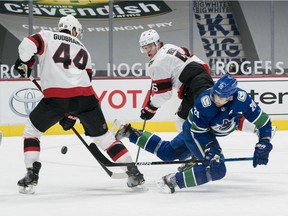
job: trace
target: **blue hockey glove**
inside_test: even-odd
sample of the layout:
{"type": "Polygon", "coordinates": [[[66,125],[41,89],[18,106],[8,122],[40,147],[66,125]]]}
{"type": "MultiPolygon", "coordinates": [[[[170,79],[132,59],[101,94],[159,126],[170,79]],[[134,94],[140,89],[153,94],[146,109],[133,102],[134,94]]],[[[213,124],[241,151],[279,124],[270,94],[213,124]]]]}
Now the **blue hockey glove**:
{"type": "Polygon", "coordinates": [[[218,143],[213,142],[209,142],[205,147],[205,155],[204,159],[203,164],[205,167],[212,166],[216,167],[220,165],[220,155],[222,154],[222,150],[218,143]]]}
{"type": "Polygon", "coordinates": [[[65,115],[59,122],[59,123],[65,131],[72,129],[73,126],[75,125],[77,118],[76,116],[72,114],[67,114],[69,115],[65,115]]]}
{"type": "Polygon", "coordinates": [[[148,120],[152,119],[158,109],[158,108],[151,105],[149,100],[146,105],[141,111],[141,113],[140,118],[144,120],[148,120]]]}
{"type": "Polygon", "coordinates": [[[268,159],[270,151],[274,148],[268,139],[260,139],[258,143],[256,144],[254,153],[253,162],[253,166],[254,168],[258,166],[256,165],[266,165],[268,163],[268,159]]]}

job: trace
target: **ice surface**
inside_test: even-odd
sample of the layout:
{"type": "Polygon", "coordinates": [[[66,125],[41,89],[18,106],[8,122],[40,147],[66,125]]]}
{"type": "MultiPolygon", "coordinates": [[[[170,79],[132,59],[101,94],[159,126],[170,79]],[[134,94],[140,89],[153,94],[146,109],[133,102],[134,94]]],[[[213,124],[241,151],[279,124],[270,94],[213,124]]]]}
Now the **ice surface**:
{"type": "MultiPolygon", "coordinates": [[[[140,170],[144,173],[146,180],[146,187],[150,190],[143,192],[134,192],[126,186],[126,179],[120,180],[111,179],[75,135],[43,136],[41,140],[41,157],[42,167],[38,186],[34,195],[18,194],[17,181],[24,176],[25,172],[23,157],[23,146],[21,137],[5,137],[5,133],[0,148],[0,168],[1,172],[0,185],[0,216],[52,216],[64,215],[103,216],[152,216],[156,215],[171,216],[181,215],[186,216],[219,216],[241,216],[245,215],[254,216],[288,216],[288,169],[287,165],[288,147],[288,131],[278,131],[273,140],[274,148],[270,156],[269,165],[253,168],[251,161],[233,162],[226,163],[228,171],[226,177],[222,180],[197,187],[182,190],[176,189],[175,194],[162,194],[156,189],[155,181],[164,175],[176,171],[177,165],[147,166],[141,166],[140,170]],[[68,151],[66,155],[61,154],[61,149],[64,145],[68,147],[68,151]]],[[[252,157],[257,138],[251,134],[236,132],[219,140],[226,157],[252,157]]],[[[139,161],[153,161],[158,160],[156,156],[141,150],[139,161]]],[[[133,159],[135,159],[138,148],[124,139],[125,144],[131,152],[133,159]]],[[[174,137],[176,133],[156,133],[163,138],[169,140],[174,137]]],[[[116,172],[123,172],[120,168],[112,168],[116,172]]],[[[84,137],[87,142],[91,141],[88,137],[84,137]]]]}

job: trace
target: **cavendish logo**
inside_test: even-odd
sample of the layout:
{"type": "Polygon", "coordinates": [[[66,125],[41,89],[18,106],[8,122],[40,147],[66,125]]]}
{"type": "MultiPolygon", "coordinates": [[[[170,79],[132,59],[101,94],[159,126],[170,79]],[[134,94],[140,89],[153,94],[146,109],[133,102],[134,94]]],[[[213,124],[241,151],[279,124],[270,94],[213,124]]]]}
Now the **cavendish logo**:
{"type": "Polygon", "coordinates": [[[53,0],[37,0],[33,2],[38,4],[42,4],[59,5],[79,5],[84,6],[82,5],[96,4],[107,3],[110,1],[108,0],[61,0],[57,1],[53,0]]]}
{"type": "Polygon", "coordinates": [[[42,93],[37,89],[35,88],[24,88],[16,90],[10,97],[9,102],[10,110],[11,108],[12,112],[19,116],[24,117],[25,117],[29,116],[30,112],[34,109],[37,104],[43,97],[42,93]]]}
{"type": "MultiPolygon", "coordinates": [[[[36,17],[47,17],[51,18],[55,17],[57,18],[71,14],[78,18],[85,19],[109,19],[109,0],[60,0],[56,1],[52,0],[37,0],[33,2],[33,15],[36,17]]],[[[172,11],[168,5],[163,1],[148,1],[145,0],[141,1],[115,1],[113,4],[113,19],[125,19],[136,18],[159,15],[170,12],[172,11]]],[[[0,13],[4,14],[8,14],[27,15],[29,12],[29,1],[0,1],[0,13]]]]}

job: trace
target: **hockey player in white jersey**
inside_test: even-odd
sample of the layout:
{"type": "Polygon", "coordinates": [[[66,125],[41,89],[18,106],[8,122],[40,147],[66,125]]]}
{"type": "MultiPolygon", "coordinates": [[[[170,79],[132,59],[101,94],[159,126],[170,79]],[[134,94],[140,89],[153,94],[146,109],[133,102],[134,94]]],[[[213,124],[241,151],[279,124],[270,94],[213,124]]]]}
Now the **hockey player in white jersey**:
{"type": "MultiPolygon", "coordinates": [[[[34,56],[37,55],[39,60],[41,86],[44,97],[30,114],[25,127],[23,136],[24,140],[24,159],[27,172],[26,176],[18,181],[19,191],[25,193],[34,193],[34,186],[38,184],[39,172],[42,164],[39,162],[40,148],[40,138],[43,133],[56,123],[60,121],[60,125],[66,130],[71,129],[76,119],[72,116],[78,117],[83,126],[86,135],[91,137],[94,143],[103,149],[107,151],[108,155],[116,162],[131,162],[132,159],[126,147],[119,141],[115,139],[113,134],[109,131],[98,100],[91,84],[92,74],[91,58],[87,49],[78,38],[82,33],[82,26],[78,20],[72,15],[61,17],[58,24],[59,32],[43,31],[29,36],[23,39],[19,46],[19,57],[16,61],[14,69],[22,76],[26,78],[30,76],[31,72],[31,68],[34,62],[34,56]]],[[[132,188],[145,183],[143,176],[135,165],[134,167],[122,167],[128,174],[127,186],[132,188]]]]}
{"type": "Polygon", "coordinates": [[[160,40],[160,36],[153,28],[142,33],[139,40],[141,53],[146,53],[150,59],[148,67],[148,73],[152,80],[153,90],[155,94],[142,110],[140,117],[144,120],[149,120],[154,116],[158,108],[160,107],[168,100],[172,97],[172,91],[173,87],[178,93],[178,96],[181,100],[181,104],[178,109],[177,114],[176,127],[179,132],[182,131],[182,126],[198,95],[208,88],[210,88],[214,83],[210,75],[210,70],[209,66],[196,56],[190,53],[188,49],[170,44],[164,44],[160,40]]]}
{"type": "Polygon", "coordinates": [[[229,75],[223,75],[215,84],[212,88],[206,90],[199,96],[190,112],[183,126],[183,131],[170,141],[164,141],[158,136],[147,131],[140,131],[132,128],[130,124],[123,125],[116,134],[117,140],[127,136],[131,142],[156,155],[161,159],[165,161],[184,160],[189,157],[193,156],[204,162],[199,165],[189,165],[175,173],[169,174],[160,179],[157,184],[160,189],[166,192],[174,193],[176,188],[183,188],[192,187],[208,183],[210,181],[214,181],[222,179],[226,174],[226,168],[223,159],[224,155],[216,137],[228,135],[240,127],[242,115],[258,129],[258,141],[255,146],[253,161],[253,166],[264,165],[268,163],[269,154],[273,147],[270,142],[272,134],[272,128],[270,118],[251,98],[245,90],[237,87],[237,80],[229,75]]]}

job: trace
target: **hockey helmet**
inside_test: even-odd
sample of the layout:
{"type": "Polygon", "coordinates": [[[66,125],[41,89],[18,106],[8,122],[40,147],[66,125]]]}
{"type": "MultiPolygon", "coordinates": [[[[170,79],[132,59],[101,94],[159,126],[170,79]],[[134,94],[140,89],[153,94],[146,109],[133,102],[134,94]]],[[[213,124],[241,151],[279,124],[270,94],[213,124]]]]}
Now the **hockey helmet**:
{"type": "Polygon", "coordinates": [[[160,40],[160,37],[158,33],[154,29],[150,29],[148,30],[143,32],[140,37],[139,42],[140,46],[140,50],[143,54],[145,52],[143,48],[143,46],[153,43],[157,44],[156,43],[160,40]]]}
{"type": "Polygon", "coordinates": [[[82,36],[83,31],[82,30],[82,26],[79,21],[75,17],[71,15],[67,15],[60,18],[58,25],[59,31],[65,30],[69,30],[71,34],[74,27],[76,30],[76,37],[80,36],[78,35],[82,36]]]}
{"type": "Polygon", "coordinates": [[[211,95],[213,95],[215,94],[222,98],[228,98],[234,94],[236,92],[237,88],[237,80],[230,75],[226,74],[225,74],[217,81],[211,89],[211,95]]]}

